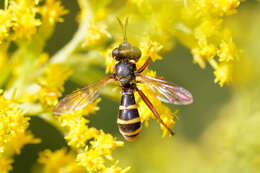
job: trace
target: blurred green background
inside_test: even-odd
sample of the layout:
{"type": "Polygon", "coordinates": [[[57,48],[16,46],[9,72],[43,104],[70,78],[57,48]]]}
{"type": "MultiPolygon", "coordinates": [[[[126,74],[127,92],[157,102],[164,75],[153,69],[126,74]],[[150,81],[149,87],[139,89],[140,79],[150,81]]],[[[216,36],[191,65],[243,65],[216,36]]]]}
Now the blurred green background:
{"type": "MultiPolygon", "coordinates": [[[[119,148],[114,152],[115,158],[119,160],[122,167],[130,166],[133,168],[128,172],[147,172],[151,173],[156,172],[166,173],[173,172],[184,172],[185,168],[177,169],[178,165],[184,165],[188,164],[187,160],[193,159],[194,151],[186,148],[187,145],[194,145],[200,146],[199,141],[200,137],[217,118],[221,108],[229,102],[232,96],[232,86],[227,86],[221,87],[214,83],[214,78],[212,70],[209,66],[203,70],[197,65],[192,64],[193,58],[188,49],[177,42],[176,47],[170,52],[164,55],[164,59],[151,64],[151,69],[157,70],[158,76],[164,76],[166,80],[171,81],[186,88],[193,94],[194,100],[194,104],[187,106],[182,106],[168,105],[172,110],[179,109],[179,119],[175,125],[176,136],[161,138],[161,131],[158,124],[155,120],[151,120],[148,128],[144,127],[138,141],[134,143],[125,142],[125,147],[119,148]]],[[[30,125],[30,130],[38,137],[42,139],[42,143],[34,145],[28,145],[24,147],[20,155],[15,156],[13,173],[26,173],[30,171],[34,162],[36,162],[39,152],[47,148],[55,150],[67,145],[62,135],[53,127],[38,117],[32,117],[30,125]]],[[[76,16],[79,9],[76,1],[63,0],[63,4],[70,12],[64,18],[64,23],[58,23],[53,35],[47,44],[46,51],[52,55],[69,41],[72,37],[77,28],[76,16]]],[[[116,121],[119,103],[119,100],[116,101],[103,97],[100,105],[100,110],[96,114],[90,117],[91,122],[90,126],[94,126],[105,131],[122,140],[123,139],[117,128],[116,121]]],[[[260,5],[255,1],[245,1],[239,8],[240,11],[251,9],[256,13],[260,13],[260,5]]],[[[67,81],[64,95],[82,86],[77,85],[71,81],[67,81]]],[[[260,22],[259,17],[258,19],[250,18],[246,18],[247,22],[260,22]]],[[[237,13],[229,20],[235,19],[241,14],[237,13]]],[[[105,73],[105,69],[101,69],[101,72],[105,73]]],[[[196,172],[203,172],[200,168],[196,172]]],[[[259,44],[253,46],[257,46],[259,50],[259,44]]]]}

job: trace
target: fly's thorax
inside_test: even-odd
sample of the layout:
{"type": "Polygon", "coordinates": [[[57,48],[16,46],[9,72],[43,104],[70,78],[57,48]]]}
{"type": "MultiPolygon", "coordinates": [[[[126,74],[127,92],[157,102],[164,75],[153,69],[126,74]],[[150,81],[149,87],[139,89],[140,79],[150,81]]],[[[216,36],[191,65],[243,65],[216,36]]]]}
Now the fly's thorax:
{"type": "Polygon", "coordinates": [[[113,50],[112,53],[113,58],[118,62],[115,64],[114,73],[115,78],[119,81],[121,86],[124,87],[129,87],[135,84],[135,83],[136,63],[141,56],[141,52],[139,48],[133,46],[128,42],[125,39],[125,41],[121,43],[118,47],[113,50]]]}
{"type": "Polygon", "coordinates": [[[114,74],[115,78],[120,82],[120,85],[126,87],[131,85],[135,83],[136,64],[126,60],[127,61],[120,61],[115,65],[114,74]]]}

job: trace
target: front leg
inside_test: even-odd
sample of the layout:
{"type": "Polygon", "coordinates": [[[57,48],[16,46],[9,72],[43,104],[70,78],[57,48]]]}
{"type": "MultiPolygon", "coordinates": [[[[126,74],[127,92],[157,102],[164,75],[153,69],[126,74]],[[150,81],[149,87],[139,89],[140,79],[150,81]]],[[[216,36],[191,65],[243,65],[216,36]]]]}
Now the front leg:
{"type": "Polygon", "coordinates": [[[138,73],[140,73],[144,71],[149,64],[151,60],[151,59],[150,55],[142,67],[137,70],[138,73]]]}

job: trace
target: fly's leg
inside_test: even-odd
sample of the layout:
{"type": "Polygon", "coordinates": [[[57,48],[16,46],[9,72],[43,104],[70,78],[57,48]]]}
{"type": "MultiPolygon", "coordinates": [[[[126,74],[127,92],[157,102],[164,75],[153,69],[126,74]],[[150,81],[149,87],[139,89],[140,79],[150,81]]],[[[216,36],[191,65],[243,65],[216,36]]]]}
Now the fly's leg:
{"type": "Polygon", "coordinates": [[[159,113],[158,113],[150,101],[141,90],[139,90],[136,86],[136,90],[142,99],[149,108],[153,113],[157,120],[169,131],[171,135],[174,135],[175,134],[174,131],[173,131],[164,123],[160,117],[159,113]]]}
{"type": "Polygon", "coordinates": [[[144,64],[141,68],[139,68],[137,72],[140,73],[144,71],[149,64],[151,60],[151,57],[148,57],[148,58],[144,64]]]}

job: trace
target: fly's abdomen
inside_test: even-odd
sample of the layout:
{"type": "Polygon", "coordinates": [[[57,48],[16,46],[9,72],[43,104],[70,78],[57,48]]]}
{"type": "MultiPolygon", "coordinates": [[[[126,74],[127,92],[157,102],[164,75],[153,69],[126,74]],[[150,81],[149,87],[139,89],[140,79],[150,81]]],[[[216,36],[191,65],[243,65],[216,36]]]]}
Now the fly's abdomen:
{"type": "Polygon", "coordinates": [[[139,135],[141,131],[141,123],[134,96],[133,91],[132,89],[123,89],[122,94],[121,104],[119,108],[119,112],[117,122],[119,129],[120,133],[123,135],[126,140],[131,141],[135,141],[139,135]]]}

